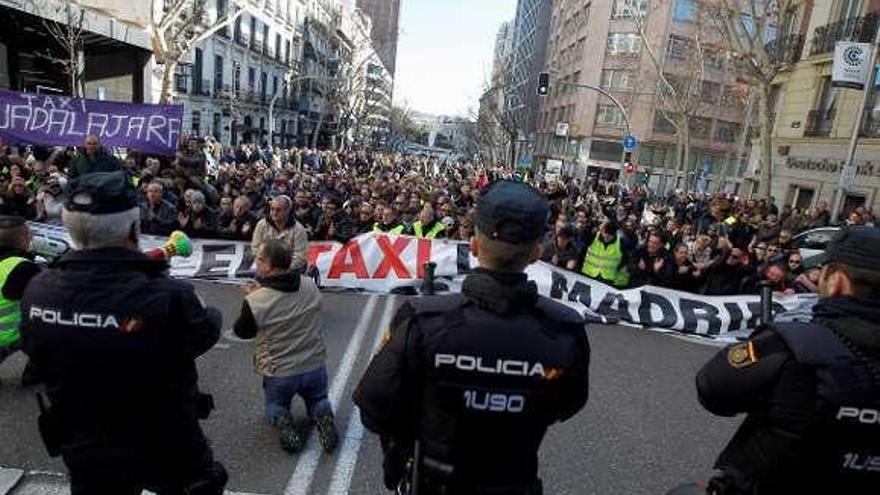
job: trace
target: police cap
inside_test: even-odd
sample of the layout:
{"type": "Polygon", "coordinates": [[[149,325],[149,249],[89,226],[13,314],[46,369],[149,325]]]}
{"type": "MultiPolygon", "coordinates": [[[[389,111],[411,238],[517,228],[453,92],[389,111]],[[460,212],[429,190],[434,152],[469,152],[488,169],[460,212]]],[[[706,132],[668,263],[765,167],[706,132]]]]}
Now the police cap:
{"type": "Polygon", "coordinates": [[[880,270],[880,251],[878,247],[880,243],[880,229],[866,226],[859,226],[841,229],[828,245],[825,252],[815,258],[817,264],[832,263],[838,263],[855,268],[871,270],[880,270]]]}
{"type": "Polygon", "coordinates": [[[66,210],[88,213],[96,215],[117,213],[138,207],[137,194],[128,173],[124,171],[115,171],[113,172],[99,172],[82,175],[70,181],[68,187],[68,199],[65,204],[66,210]]]}
{"type": "Polygon", "coordinates": [[[475,225],[481,232],[492,239],[511,244],[524,244],[538,241],[546,232],[550,213],[549,203],[545,197],[529,185],[514,181],[501,181],[491,186],[478,200],[475,217],[475,225]]]}

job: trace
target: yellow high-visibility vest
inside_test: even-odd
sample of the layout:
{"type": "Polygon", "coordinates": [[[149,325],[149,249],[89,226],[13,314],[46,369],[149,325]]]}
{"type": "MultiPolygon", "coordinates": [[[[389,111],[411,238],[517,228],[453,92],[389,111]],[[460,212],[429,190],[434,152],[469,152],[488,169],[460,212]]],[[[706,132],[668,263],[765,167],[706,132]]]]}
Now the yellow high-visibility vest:
{"type": "Polygon", "coordinates": [[[628,268],[620,266],[623,258],[620,236],[614,242],[607,246],[601,241],[601,234],[597,234],[593,242],[588,249],[582,269],[582,273],[592,278],[601,279],[609,282],[618,287],[626,286],[629,282],[628,268]]]}

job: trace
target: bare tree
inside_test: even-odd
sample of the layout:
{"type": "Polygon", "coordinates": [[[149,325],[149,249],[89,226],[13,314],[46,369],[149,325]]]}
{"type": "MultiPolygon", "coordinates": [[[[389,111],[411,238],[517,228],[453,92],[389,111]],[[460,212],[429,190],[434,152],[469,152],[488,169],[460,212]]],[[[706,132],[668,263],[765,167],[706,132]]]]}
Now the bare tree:
{"type": "Polygon", "coordinates": [[[728,150],[725,156],[721,173],[717,182],[716,191],[722,192],[727,181],[730,171],[730,166],[734,167],[734,171],[738,176],[742,162],[746,155],[748,145],[752,131],[756,106],[757,94],[750,85],[743,83],[738,83],[733,86],[732,95],[735,99],[736,103],[745,109],[742,121],[736,141],[736,147],[731,146],[728,150]]]}
{"type": "MultiPolygon", "coordinates": [[[[66,2],[62,4],[52,4],[47,11],[41,12],[44,17],[42,22],[45,30],[56,42],[64,53],[64,57],[60,57],[48,50],[42,57],[59,66],[67,78],[71,96],[82,98],[85,92],[83,74],[85,66],[83,52],[84,46],[85,10],[75,8],[66,2]],[[63,20],[58,22],[46,18],[63,20]]],[[[40,6],[46,7],[47,3],[40,6]]]]}
{"type": "MultiPolygon", "coordinates": [[[[698,124],[702,122],[700,118],[709,108],[704,99],[704,83],[707,65],[711,58],[718,58],[723,50],[719,45],[720,34],[710,18],[710,12],[701,1],[694,1],[693,21],[687,35],[671,35],[662,46],[666,50],[664,54],[658,54],[654,48],[648,28],[651,13],[659,8],[668,9],[669,5],[662,2],[653,10],[645,8],[646,2],[638,0],[628,0],[630,15],[637,30],[652,71],[657,76],[656,96],[657,100],[656,107],[663,119],[673,128],[676,139],[676,168],[672,177],[677,177],[683,173],[686,186],[690,186],[688,179],[691,160],[693,134],[698,124]]],[[[661,178],[661,190],[666,190],[666,169],[661,178]]]]}
{"type": "Polygon", "coordinates": [[[208,6],[213,3],[209,0],[151,0],[151,39],[154,55],[158,64],[161,77],[161,90],[160,103],[169,103],[173,95],[173,78],[178,65],[197,44],[209,38],[216,32],[234,22],[246,10],[230,6],[235,11],[229,16],[227,12],[217,13],[217,18],[211,19],[208,6]]]}
{"type": "Polygon", "coordinates": [[[772,96],[773,84],[781,70],[795,61],[795,56],[802,47],[802,38],[793,34],[798,16],[798,7],[802,2],[795,0],[705,0],[714,10],[714,18],[725,37],[735,51],[735,56],[744,62],[748,70],[747,79],[756,86],[757,96],[758,119],[761,147],[760,184],[757,195],[769,198],[772,184],[772,131],[774,117],[772,96]]]}

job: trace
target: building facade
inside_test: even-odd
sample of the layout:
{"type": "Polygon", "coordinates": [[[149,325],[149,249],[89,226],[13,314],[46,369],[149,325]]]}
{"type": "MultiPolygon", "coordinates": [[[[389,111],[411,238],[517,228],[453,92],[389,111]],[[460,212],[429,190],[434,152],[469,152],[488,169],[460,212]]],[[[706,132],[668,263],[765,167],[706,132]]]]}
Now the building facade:
{"type": "MultiPolygon", "coordinates": [[[[178,67],[175,76],[173,101],[184,105],[184,131],[195,136],[213,136],[224,144],[256,143],[268,144],[271,131],[273,144],[289,146],[297,143],[298,107],[289,83],[300,71],[300,57],[307,6],[303,1],[251,0],[244,6],[247,10],[232,23],[196,46],[178,67]]],[[[221,18],[231,11],[231,0],[215,0],[211,6],[210,18],[221,18]]]]}
{"type": "Polygon", "coordinates": [[[480,104],[477,121],[478,130],[484,149],[480,150],[490,163],[503,163],[511,159],[510,154],[510,134],[507,129],[512,122],[512,116],[508,112],[506,95],[509,83],[513,52],[513,22],[505,22],[499,27],[494,45],[492,69],[487,86],[480,99],[480,104]]]}
{"type": "MultiPolygon", "coordinates": [[[[627,131],[626,120],[616,105],[600,93],[564,84],[583,84],[603,89],[615,97],[627,111],[631,132],[640,142],[634,157],[639,169],[655,188],[659,184],[661,173],[672,173],[676,166],[679,153],[674,129],[661,109],[666,108],[660,88],[660,72],[673,84],[692,76],[694,70],[689,63],[691,39],[705,39],[706,56],[696,97],[699,101],[691,122],[691,151],[687,168],[709,178],[719,175],[729,164],[742,124],[745,106],[736,95],[736,81],[743,68],[730,61],[719,33],[708,28],[701,17],[698,0],[673,0],[666,2],[619,0],[596,2],[570,0],[554,3],[547,53],[546,71],[551,73],[551,92],[542,102],[538,125],[537,155],[563,160],[567,171],[575,175],[591,174],[612,177],[619,176],[623,154],[622,140],[627,131]],[[650,52],[660,61],[657,65],[651,63],[650,52]],[[640,34],[639,25],[643,26],[644,37],[640,34]]],[[[716,185],[709,182],[702,186],[711,190],[716,185]]],[[[684,171],[678,181],[685,180],[684,171]]]]}
{"type": "Polygon", "coordinates": [[[357,0],[357,7],[370,17],[372,24],[372,43],[384,67],[393,78],[396,71],[396,63],[399,27],[400,5],[400,0],[357,0]]]}
{"type": "Polygon", "coordinates": [[[552,6],[559,3],[545,0],[518,0],[513,26],[512,43],[512,52],[506,94],[506,107],[517,129],[517,156],[532,154],[536,136],[540,102],[537,94],[538,76],[544,66],[547,52],[552,6]]]}
{"type": "Polygon", "coordinates": [[[88,98],[124,102],[139,102],[150,101],[152,74],[150,69],[151,49],[150,39],[146,32],[135,29],[121,29],[109,19],[88,12],[82,13],[82,47],[77,51],[81,63],[80,88],[74,88],[61,63],[70,59],[60,42],[51,34],[50,24],[54,29],[65,30],[68,25],[79,26],[80,10],[56,0],[29,1],[25,0],[6,0],[0,6],[0,22],[4,26],[0,33],[0,88],[27,92],[57,94],[78,94],[88,98]]]}
{"type": "Polygon", "coordinates": [[[839,41],[873,42],[880,19],[880,0],[817,0],[799,5],[804,35],[807,41],[796,65],[778,77],[779,98],[773,135],[774,145],[772,193],[779,203],[807,209],[825,200],[831,210],[836,202],[844,216],[857,206],[866,205],[876,210],[880,205],[880,121],[872,110],[880,106],[880,84],[871,88],[863,122],[856,122],[863,92],[854,89],[834,88],[830,82],[835,44],[839,41]],[[845,163],[850,142],[855,129],[860,137],[855,156],[856,179],[851,190],[838,194],[840,173],[845,163]]]}

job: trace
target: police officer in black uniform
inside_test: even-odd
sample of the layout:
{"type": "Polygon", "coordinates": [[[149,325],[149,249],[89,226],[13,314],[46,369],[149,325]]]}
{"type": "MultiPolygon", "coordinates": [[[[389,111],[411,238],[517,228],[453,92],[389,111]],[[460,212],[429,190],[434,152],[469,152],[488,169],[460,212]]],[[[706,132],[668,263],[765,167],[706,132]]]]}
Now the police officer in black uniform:
{"type": "Polygon", "coordinates": [[[589,349],[583,319],[577,312],[538,294],[534,283],[522,271],[540,256],[540,242],[548,225],[549,205],[545,198],[531,188],[519,182],[500,182],[491,187],[478,202],[475,221],[476,231],[470,248],[482,265],[464,280],[461,294],[426,297],[405,302],[395,316],[382,348],[371,362],[354,395],[365,427],[380,435],[384,454],[385,486],[391,490],[412,482],[412,493],[460,495],[482,494],[518,495],[543,493],[538,471],[537,453],[548,426],[574,416],[587,402],[589,349]]]}
{"type": "Polygon", "coordinates": [[[52,267],[33,278],[21,299],[23,347],[45,381],[49,404],[41,400],[40,430],[50,456],[62,456],[70,474],[72,495],[134,495],[145,489],[161,494],[220,495],[226,482],[226,471],[217,463],[197,421],[206,418],[213,406],[210,396],[199,393],[195,358],[211,349],[218,340],[222,317],[216,309],[204,307],[189,284],[166,277],[167,263],[151,260],[138,250],[138,197],[124,171],[86,174],[71,181],[63,216],[75,249],[52,267]]]}
{"type": "Polygon", "coordinates": [[[808,323],[778,323],[757,331],[746,341],[723,350],[704,366],[697,376],[697,389],[701,403],[711,412],[725,417],[747,412],[747,417],[714,465],[723,473],[710,482],[709,492],[717,494],[875,494],[880,492],[880,248],[880,230],[870,227],[858,227],[842,231],[826,251],[820,282],[820,299],[814,308],[812,321],[808,323]]]}

